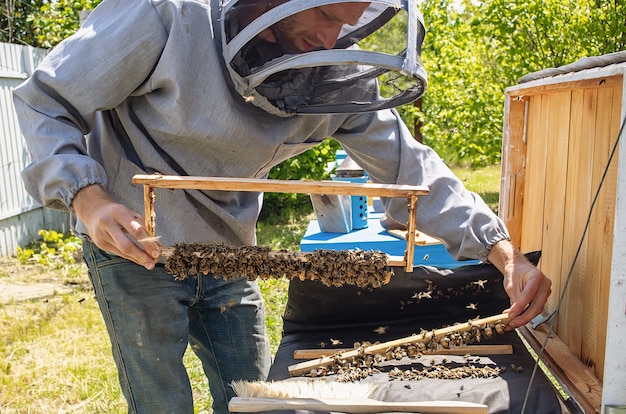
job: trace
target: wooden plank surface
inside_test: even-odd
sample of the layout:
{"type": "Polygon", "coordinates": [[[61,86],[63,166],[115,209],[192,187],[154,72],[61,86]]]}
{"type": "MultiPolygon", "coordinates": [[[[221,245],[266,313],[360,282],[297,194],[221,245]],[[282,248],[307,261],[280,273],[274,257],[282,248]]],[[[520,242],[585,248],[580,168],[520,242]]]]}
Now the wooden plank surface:
{"type": "Polygon", "coordinates": [[[572,101],[571,120],[566,188],[564,237],[563,244],[563,271],[568,272],[572,269],[572,274],[559,316],[561,326],[560,337],[576,354],[580,355],[582,344],[582,337],[583,333],[579,323],[585,319],[585,301],[586,293],[585,282],[586,274],[588,237],[582,239],[586,216],[590,210],[592,194],[591,171],[593,167],[593,156],[594,140],[588,138],[594,136],[597,107],[597,89],[592,89],[572,91],[572,101]],[[582,246],[574,268],[571,268],[582,240],[582,246]]]}
{"type": "Polygon", "coordinates": [[[254,413],[281,410],[307,410],[327,412],[360,413],[403,412],[430,414],[487,414],[489,409],[486,405],[457,401],[402,402],[387,402],[370,399],[344,399],[322,398],[291,398],[287,399],[275,398],[247,397],[233,397],[229,403],[229,411],[236,412],[250,412],[254,413]]]}
{"type": "Polygon", "coordinates": [[[545,195],[545,179],[547,159],[547,141],[543,135],[548,127],[548,118],[545,113],[551,97],[535,96],[530,98],[528,111],[527,130],[527,141],[526,172],[523,191],[523,206],[522,231],[520,244],[522,251],[534,251],[542,249],[543,210],[545,195]]]}
{"type": "MultiPolygon", "coordinates": [[[[552,292],[561,292],[566,272],[562,266],[562,257],[563,247],[565,198],[570,115],[571,101],[571,91],[552,93],[546,113],[548,126],[543,135],[547,142],[546,150],[548,155],[546,169],[543,227],[541,269],[546,275],[552,279],[552,292]]],[[[558,295],[551,295],[547,304],[548,309],[556,309],[558,302],[558,295]]]]}
{"type": "Polygon", "coordinates": [[[418,186],[387,184],[359,183],[332,181],[278,180],[221,177],[171,176],[162,175],[135,175],[132,183],[147,185],[157,188],[230,191],[267,192],[298,193],[303,194],[322,194],[366,196],[377,197],[399,197],[423,196],[428,194],[428,188],[424,186],[418,186]]]}
{"type": "MultiPolygon", "coordinates": [[[[442,244],[441,240],[428,235],[422,232],[416,232],[414,240],[416,245],[422,246],[431,245],[435,245],[442,244]]],[[[393,236],[403,240],[407,240],[407,231],[398,229],[390,229],[386,232],[393,236]]]]}
{"type": "MultiPolygon", "coordinates": [[[[596,374],[602,381],[604,368],[604,360],[606,344],[606,329],[608,306],[608,299],[610,280],[610,268],[612,249],[607,248],[613,244],[613,236],[615,199],[617,176],[617,159],[610,167],[603,183],[601,192],[592,215],[589,254],[589,264],[586,285],[588,292],[588,313],[586,335],[583,336],[581,359],[593,365],[596,374]]],[[[592,174],[594,192],[599,186],[617,135],[621,108],[615,100],[619,96],[614,89],[602,88],[598,92],[598,105],[594,143],[594,167],[592,174]]]]}
{"type": "MultiPolygon", "coordinates": [[[[556,335],[552,333],[540,358],[560,381],[566,390],[587,413],[600,413],[601,407],[602,383],[594,374],[592,369],[584,365],[576,354],[556,335]]],[[[518,329],[538,355],[548,335],[547,323],[533,330],[523,327],[518,329]]]]}
{"type": "Polygon", "coordinates": [[[612,75],[613,76],[601,77],[595,77],[588,79],[583,79],[575,81],[564,81],[555,83],[541,84],[525,88],[512,88],[507,90],[507,92],[511,97],[540,95],[544,95],[566,91],[588,89],[586,88],[596,89],[599,87],[604,87],[608,88],[621,87],[624,77],[612,75]]]}
{"type": "Polygon", "coordinates": [[[519,99],[508,96],[505,99],[505,110],[500,188],[499,209],[499,215],[507,225],[513,245],[520,248],[521,242],[524,194],[523,194],[525,177],[526,155],[526,124],[527,116],[526,112],[529,102],[529,98],[519,99]]]}

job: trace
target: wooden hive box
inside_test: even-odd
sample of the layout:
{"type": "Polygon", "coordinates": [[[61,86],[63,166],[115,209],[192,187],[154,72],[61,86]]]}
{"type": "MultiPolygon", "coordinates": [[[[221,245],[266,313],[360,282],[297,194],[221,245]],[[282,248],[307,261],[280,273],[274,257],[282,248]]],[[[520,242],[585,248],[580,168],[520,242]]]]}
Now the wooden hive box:
{"type": "Polygon", "coordinates": [[[505,100],[500,207],[500,215],[508,225],[515,245],[523,251],[543,250],[539,268],[553,280],[552,293],[545,310],[546,316],[559,307],[550,339],[545,341],[553,319],[536,328],[526,327],[522,332],[536,349],[548,343],[541,357],[561,381],[583,412],[612,412],[612,405],[626,405],[626,144],[617,145],[626,112],[625,86],[626,52],[600,57],[588,58],[559,69],[560,74],[532,79],[507,89],[505,100]],[[599,187],[601,188],[591,214],[590,210],[599,187]],[[613,147],[617,149],[609,165],[613,147]],[[618,63],[605,64],[608,58],[618,63]]]}

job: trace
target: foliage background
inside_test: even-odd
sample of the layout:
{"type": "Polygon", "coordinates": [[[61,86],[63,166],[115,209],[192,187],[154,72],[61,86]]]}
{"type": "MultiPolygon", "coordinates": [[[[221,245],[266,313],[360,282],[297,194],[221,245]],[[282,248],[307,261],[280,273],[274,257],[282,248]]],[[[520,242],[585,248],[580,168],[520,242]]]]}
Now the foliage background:
{"type": "MultiPolygon", "coordinates": [[[[497,164],[500,160],[505,88],[515,84],[521,76],[543,69],[571,63],[583,57],[601,55],[626,49],[626,0],[420,0],[420,7],[428,33],[422,48],[422,59],[429,76],[429,88],[421,101],[398,108],[404,120],[424,142],[432,147],[451,165],[483,166],[497,164]]],[[[5,0],[0,6],[0,41],[26,44],[46,48],[53,47],[76,30],[80,22],[79,12],[96,6],[102,0],[61,0],[54,2],[43,0],[5,0]]],[[[271,178],[327,179],[326,163],[334,159],[337,143],[329,139],[321,146],[285,163],[272,171],[271,178]]],[[[268,195],[268,203],[292,205],[305,208],[309,202],[303,197],[268,195]]]]}
{"type": "Polygon", "coordinates": [[[422,58],[429,77],[429,88],[423,99],[423,125],[421,130],[425,142],[437,150],[449,163],[467,163],[473,166],[493,164],[500,160],[505,88],[516,84],[520,77],[539,70],[571,63],[583,57],[602,55],[626,49],[626,0],[487,0],[481,1],[463,0],[459,7],[453,0],[425,0],[420,4],[428,32],[423,48],[422,58]]]}

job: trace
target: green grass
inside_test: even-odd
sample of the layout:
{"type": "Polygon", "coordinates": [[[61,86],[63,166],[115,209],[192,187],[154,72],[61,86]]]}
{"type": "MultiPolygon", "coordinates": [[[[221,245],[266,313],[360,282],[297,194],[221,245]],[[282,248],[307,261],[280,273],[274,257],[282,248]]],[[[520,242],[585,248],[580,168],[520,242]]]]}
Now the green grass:
{"type": "MultiPolygon", "coordinates": [[[[39,265],[21,264],[16,258],[2,258],[0,262],[0,282],[29,283],[40,281],[55,281],[74,288],[70,293],[53,295],[49,297],[0,305],[0,414],[98,413],[121,414],[126,412],[126,405],[121,393],[106,331],[89,283],[84,265],[72,264],[56,269],[45,269],[39,265]]],[[[263,221],[258,225],[258,244],[271,246],[276,249],[298,250],[300,240],[313,216],[309,214],[303,217],[291,217],[285,221],[263,221]]],[[[286,302],[288,284],[286,280],[268,280],[260,283],[266,306],[268,338],[273,352],[277,349],[282,333],[282,313],[286,302]]],[[[458,168],[454,170],[470,189],[484,195],[490,206],[496,209],[499,184],[499,166],[473,171],[458,168]]],[[[197,413],[210,413],[211,398],[199,359],[188,349],[184,361],[188,369],[193,390],[197,413]]]]}
{"type": "Polygon", "coordinates": [[[500,184],[500,165],[496,165],[477,169],[471,169],[459,167],[455,167],[451,168],[455,175],[461,179],[467,188],[479,194],[491,209],[497,213],[498,209],[500,184]]]}

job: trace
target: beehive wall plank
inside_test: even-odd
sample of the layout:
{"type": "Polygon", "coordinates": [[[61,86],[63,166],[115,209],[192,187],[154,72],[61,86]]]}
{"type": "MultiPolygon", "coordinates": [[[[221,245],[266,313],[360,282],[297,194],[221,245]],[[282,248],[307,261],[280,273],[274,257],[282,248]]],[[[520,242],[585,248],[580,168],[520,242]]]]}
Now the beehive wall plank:
{"type": "MultiPolygon", "coordinates": [[[[563,244],[563,272],[572,272],[562,304],[560,318],[564,326],[572,326],[584,319],[585,313],[585,282],[587,261],[588,237],[583,238],[583,228],[580,224],[586,212],[590,211],[592,184],[590,171],[593,167],[593,158],[594,140],[588,138],[593,136],[595,131],[597,107],[597,90],[593,89],[572,90],[572,108],[571,112],[567,178],[566,182],[565,221],[563,244]]],[[[577,355],[582,355],[582,337],[583,333],[581,329],[567,329],[562,333],[561,338],[577,355]]]]}
{"type": "MultiPolygon", "coordinates": [[[[564,233],[564,213],[566,196],[566,183],[567,161],[570,128],[571,94],[570,90],[550,94],[550,102],[546,110],[541,115],[546,119],[547,127],[540,135],[529,137],[529,140],[542,140],[547,139],[547,159],[545,181],[545,196],[544,205],[542,246],[551,246],[542,257],[542,269],[553,281],[552,289],[556,292],[561,292],[564,283],[562,262],[564,233]]],[[[552,295],[548,302],[548,309],[555,309],[558,302],[558,295],[552,295]]]]}
{"type": "Polygon", "coordinates": [[[525,111],[528,107],[528,99],[516,99],[514,100],[506,100],[505,104],[504,133],[504,141],[508,143],[502,149],[501,182],[500,186],[507,194],[500,193],[500,215],[508,224],[508,228],[514,245],[519,246],[522,227],[522,212],[524,199],[523,194],[524,190],[526,163],[525,129],[526,123],[525,111]]]}
{"type": "Polygon", "coordinates": [[[521,241],[520,248],[524,251],[533,251],[542,249],[542,235],[545,192],[545,179],[547,160],[547,139],[532,139],[540,135],[548,129],[548,118],[542,116],[544,104],[548,108],[550,101],[550,96],[530,96],[529,103],[527,125],[526,154],[526,178],[524,182],[522,224],[521,241]]]}
{"type": "Polygon", "coordinates": [[[617,179],[617,158],[614,159],[605,176],[605,170],[616,139],[620,122],[621,102],[621,92],[614,88],[598,88],[598,106],[594,139],[594,168],[592,174],[592,187],[595,194],[603,178],[602,186],[593,212],[589,237],[589,251],[588,256],[590,263],[588,267],[586,286],[586,298],[589,304],[585,307],[586,313],[581,359],[593,366],[595,371],[599,378],[603,378],[604,362],[606,343],[606,330],[608,310],[608,296],[610,282],[615,208],[617,179]]]}

